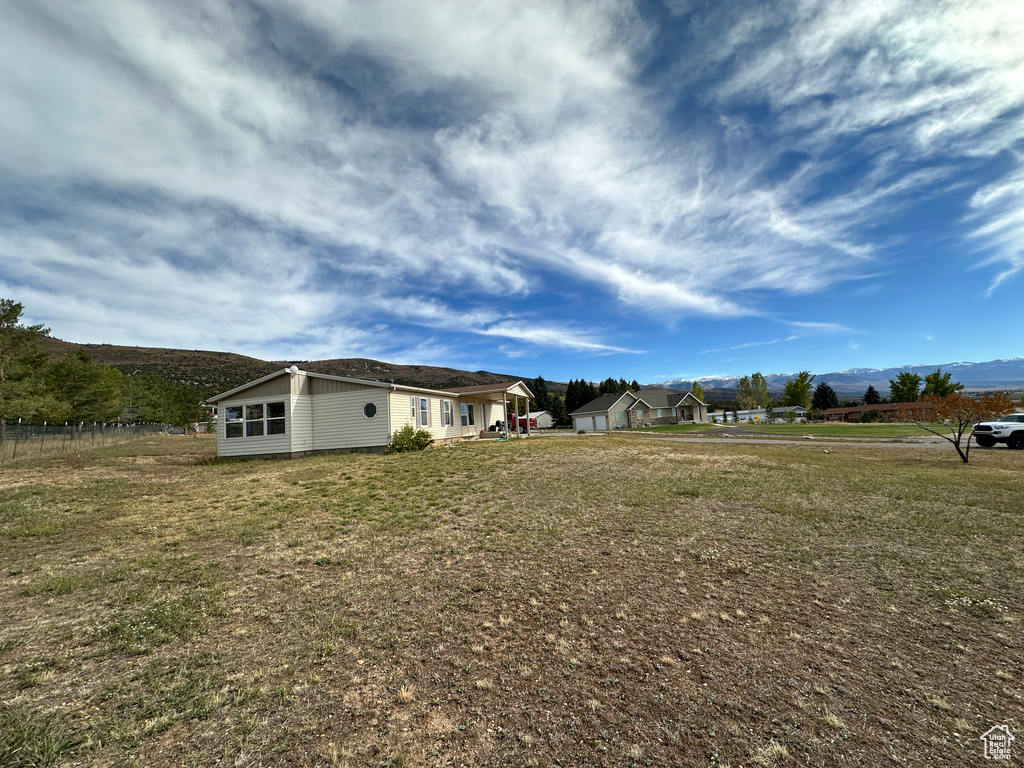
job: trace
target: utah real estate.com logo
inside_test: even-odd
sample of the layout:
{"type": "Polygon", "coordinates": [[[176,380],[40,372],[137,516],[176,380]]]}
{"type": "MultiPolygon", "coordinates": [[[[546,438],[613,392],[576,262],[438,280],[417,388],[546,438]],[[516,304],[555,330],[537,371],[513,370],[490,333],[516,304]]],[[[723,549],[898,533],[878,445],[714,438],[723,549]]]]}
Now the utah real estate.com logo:
{"type": "Polygon", "coordinates": [[[984,756],[986,759],[1009,760],[1011,756],[1011,743],[1015,738],[1011,733],[1007,725],[998,725],[991,728],[980,737],[984,744],[984,756]]]}

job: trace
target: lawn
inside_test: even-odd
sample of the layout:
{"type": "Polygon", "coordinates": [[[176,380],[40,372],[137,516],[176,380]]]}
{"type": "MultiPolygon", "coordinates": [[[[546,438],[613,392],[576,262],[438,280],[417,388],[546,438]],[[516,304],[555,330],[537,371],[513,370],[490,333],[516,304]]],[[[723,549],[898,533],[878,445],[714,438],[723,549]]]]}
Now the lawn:
{"type": "MultiPolygon", "coordinates": [[[[748,422],[737,424],[691,424],[665,425],[634,430],[638,432],[693,433],[706,433],[712,436],[727,427],[731,429],[742,429],[752,434],[790,436],[813,435],[823,437],[866,437],[888,439],[896,439],[910,437],[926,437],[930,434],[914,424],[896,423],[821,423],[771,424],[748,422]]],[[[928,425],[945,434],[949,434],[949,429],[940,424],[928,425]]]]}
{"type": "Polygon", "coordinates": [[[951,452],[907,446],[733,445],[650,442],[612,435],[599,441],[565,437],[474,444],[395,456],[333,455],[282,461],[215,461],[209,438],[163,437],[74,455],[42,457],[0,467],[0,666],[0,766],[43,765],[525,766],[976,765],[982,763],[980,735],[997,723],[1021,733],[1024,497],[1020,487],[1023,453],[1003,450],[979,452],[966,467],[951,452]]]}

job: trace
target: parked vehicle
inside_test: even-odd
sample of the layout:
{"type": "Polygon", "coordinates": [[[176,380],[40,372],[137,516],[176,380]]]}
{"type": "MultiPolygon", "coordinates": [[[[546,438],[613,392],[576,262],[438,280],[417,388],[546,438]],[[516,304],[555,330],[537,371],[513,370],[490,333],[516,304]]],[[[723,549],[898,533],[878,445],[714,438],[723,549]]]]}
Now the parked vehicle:
{"type": "Polygon", "coordinates": [[[986,448],[994,447],[998,443],[1005,443],[1009,449],[1024,450],[1024,414],[1015,414],[1004,416],[995,421],[983,422],[974,425],[972,435],[977,445],[986,448]]]}

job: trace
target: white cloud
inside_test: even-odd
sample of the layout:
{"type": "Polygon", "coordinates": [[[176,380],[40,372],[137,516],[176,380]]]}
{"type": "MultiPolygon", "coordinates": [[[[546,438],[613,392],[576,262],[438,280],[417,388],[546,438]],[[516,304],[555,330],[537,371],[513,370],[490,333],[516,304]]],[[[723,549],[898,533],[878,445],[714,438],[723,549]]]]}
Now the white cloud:
{"type": "MultiPolygon", "coordinates": [[[[18,204],[52,213],[37,218],[3,207],[0,286],[73,337],[139,343],[232,348],[265,355],[449,354],[447,342],[372,331],[382,321],[597,354],[628,349],[609,333],[568,328],[503,303],[535,297],[548,283],[576,285],[612,298],[610,313],[656,317],[772,315],[758,296],[804,294],[880,269],[870,227],[922,195],[958,184],[959,161],[992,159],[1024,139],[1020,121],[1005,118],[1024,106],[1024,15],[1017,0],[763,4],[737,11],[674,2],[673,13],[689,14],[702,46],[659,82],[642,71],[655,52],[656,33],[630,4],[617,2],[286,2],[266,8],[223,2],[165,5],[132,0],[70,6],[45,0],[11,3],[0,40],[0,184],[19,191],[18,204]],[[675,111],[687,100],[717,115],[705,125],[675,111]],[[868,158],[858,171],[849,170],[850,146],[868,158]],[[57,275],[74,275],[73,297],[57,275]],[[779,167],[793,152],[801,156],[788,171],[779,167]],[[764,118],[749,109],[768,103],[764,118]]],[[[972,197],[970,226],[986,251],[979,263],[1004,265],[993,286],[1022,270],[1021,175],[1004,174],[972,197]]]]}

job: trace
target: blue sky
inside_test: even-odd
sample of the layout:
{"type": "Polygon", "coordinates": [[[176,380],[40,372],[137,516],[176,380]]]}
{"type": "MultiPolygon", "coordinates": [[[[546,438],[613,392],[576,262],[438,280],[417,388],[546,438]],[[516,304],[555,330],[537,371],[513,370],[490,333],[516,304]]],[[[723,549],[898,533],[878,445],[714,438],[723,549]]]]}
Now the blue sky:
{"type": "Polygon", "coordinates": [[[225,350],[273,360],[356,357],[567,378],[660,380],[809,369],[813,372],[1024,356],[1020,311],[1024,272],[1024,6],[1019,0],[775,2],[484,2],[277,0],[273,3],[10,0],[0,35],[0,295],[25,303],[27,316],[68,341],[225,350]]]}

